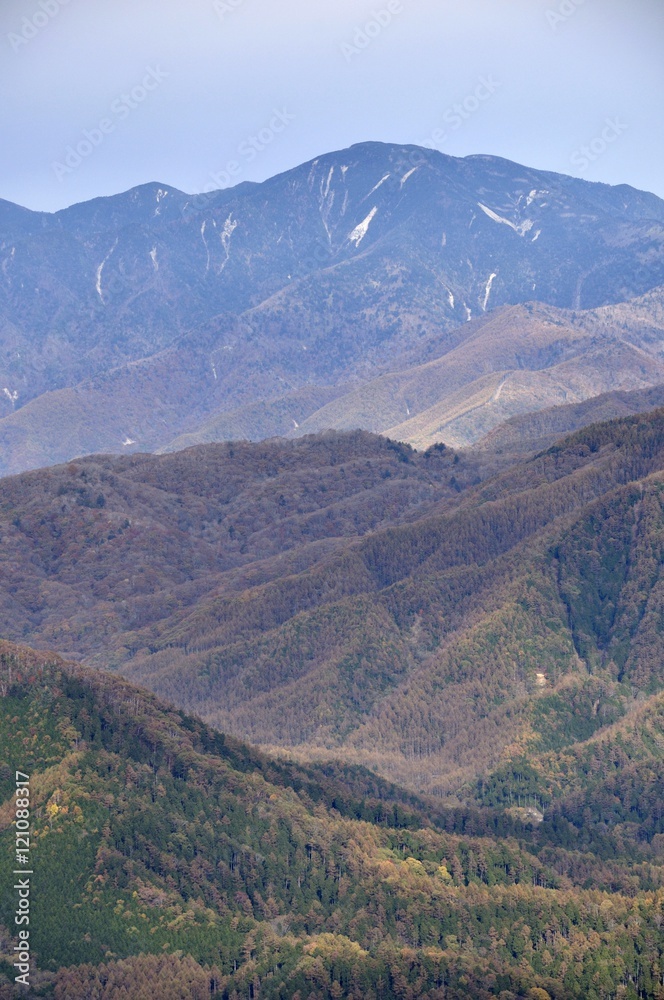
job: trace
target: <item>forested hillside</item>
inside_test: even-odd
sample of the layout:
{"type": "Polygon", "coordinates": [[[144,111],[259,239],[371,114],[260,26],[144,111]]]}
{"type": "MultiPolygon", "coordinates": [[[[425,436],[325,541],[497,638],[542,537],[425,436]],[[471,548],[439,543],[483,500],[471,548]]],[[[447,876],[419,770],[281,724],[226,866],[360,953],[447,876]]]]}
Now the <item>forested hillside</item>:
{"type": "Polygon", "coordinates": [[[205,446],[166,456],[97,457],[0,481],[0,624],[4,635],[120,672],[242,739],[291,751],[303,759],[343,758],[421,791],[473,800],[473,781],[517,755],[556,751],[585,740],[626,716],[662,686],[662,490],[664,462],[664,410],[585,428],[535,457],[504,468],[436,446],[424,453],[364,433],[329,434],[297,441],[205,446]]]}
{"type": "Polygon", "coordinates": [[[650,388],[628,391],[614,391],[600,394],[580,403],[569,403],[510,418],[497,428],[489,432],[477,442],[476,447],[501,454],[508,453],[524,456],[549,447],[566,434],[573,432],[591,424],[639,413],[660,407],[664,404],[664,384],[650,388]]]}
{"type": "MultiPolygon", "coordinates": [[[[19,995],[71,1000],[125,996],[130,1000],[202,998],[288,1000],[460,1000],[464,999],[601,1000],[610,997],[661,999],[664,994],[661,927],[664,898],[664,835],[657,789],[664,776],[662,696],[643,702],[630,718],[573,751],[549,751],[547,767],[556,790],[537,785],[537,762],[528,770],[518,765],[484,783],[478,794],[500,805],[452,810],[397,790],[359,768],[301,766],[268,758],[116,678],[5,643],[0,648],[0,869],[3,885],[10,885],[14,770],[30,773],[34,898],[32,904],[33,988],[19,995]],[[528,822],[523,803],[556,792],[557,804],[541,823],[528,822]],[[583,787],[594,792],[581,813],[583,787]]],[[[12,897],[2,892],[0,997],[10,998],[12,897]]]]}
{"type": "MultiPolygon", "coordinates": [[[[411,357],[396,359],[388,371],[362,385],[352,384],[302,422],[290,435],[329,428],[350,429],[358,426],[406,442],[421,450],[441,441],[455,448],[472,447],[514,415],[529,414],[536,420],[539,410],[586,401],[612,390],[642,390],[664,382],[662,343],[664,339],[664,287],[628,302],[586,310],[553,308],[538,301],[495,309],[465,325],[451,345],[445,337],[430,340],[424,361],[419,363],[411,347],[411,357]]],[[[597,420],[621,414],[597,413],[597,420]]],[[[185,443],[197,443],[194,435],[189,435],[185,443]]],[[[573,428],[562,426],[557,437],[573,428]]]]}

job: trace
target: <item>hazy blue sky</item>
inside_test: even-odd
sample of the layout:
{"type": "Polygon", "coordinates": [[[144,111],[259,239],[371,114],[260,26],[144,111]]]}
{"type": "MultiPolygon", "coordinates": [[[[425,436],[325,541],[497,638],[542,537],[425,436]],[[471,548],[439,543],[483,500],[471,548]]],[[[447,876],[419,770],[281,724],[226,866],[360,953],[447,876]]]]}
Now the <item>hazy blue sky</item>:
{"type": "Polygon", "coordinates": [[[30,207],[49,210],[155,179],[191,192],[242,180],[260,180],[324,152],[369,139],[434,145],[449,154],[492,153],[534,166],[613,183],[625,182],[664,195],[664,0],[283,0],[3,0],[0,11],[0,79],[2,84],[0,196],[30,207]]]}

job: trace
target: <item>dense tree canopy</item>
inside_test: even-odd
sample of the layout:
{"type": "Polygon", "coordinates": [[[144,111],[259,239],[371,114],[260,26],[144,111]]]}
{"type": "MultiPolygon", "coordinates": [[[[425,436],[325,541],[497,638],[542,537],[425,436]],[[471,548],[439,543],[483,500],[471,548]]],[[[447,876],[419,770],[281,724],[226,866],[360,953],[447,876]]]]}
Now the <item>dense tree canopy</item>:
{"type": "MultiPolygon", "coordinates": [[[[12,791],[15,767],[30,772],[33,812],[33,867],[40,874],[32,934],[37,970],[32,993],[66,1000],[128,996],[251,998],[373,998],[550,997],[556,1000],[662,997],[662,923],[664,900],[664,839],[658,793],[664,774],[664,697],[654,696],[633,715],[576,748],[573,767],[569,749],[548,752],[549,788],[544,788],[539,757],[531,767],[514,762],[511,774],[497,774],[479,792],[487,800],[499,800],[506,782],[528,802],[558,797],[542,823],[530,822],[525,807],[450,809],[399,791],[359,768],[303,766],[263,756],[120,680],[5,644],[0,652],[0,752],[3,762],[0,818],[3,884],[9,884],[12,791]],[[590,813],[582,800],[592,792],[590,813]]],[[[12,900],[3,893],[0,920],[5,925],[3,973],[8,976],[12,900]]],[[[13,996],[7,981],[0,996],[13,996]]]]}

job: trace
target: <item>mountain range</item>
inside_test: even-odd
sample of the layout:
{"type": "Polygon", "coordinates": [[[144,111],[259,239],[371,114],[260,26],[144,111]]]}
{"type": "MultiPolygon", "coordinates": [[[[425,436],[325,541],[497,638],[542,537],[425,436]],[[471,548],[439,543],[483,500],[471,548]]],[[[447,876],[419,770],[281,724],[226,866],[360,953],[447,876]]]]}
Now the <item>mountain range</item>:
{"type": "Polygon", "coordinates": [[[664,999],[664,676],[664,202],[631,188],[592,184],[482,155],[458,159],[415,147],[367,143],[313,161],[263,183],[190,197],[161,183],[45,215],[0,201],[0,980],[0,998],[298,1000],[658,1000],[664,999]],[[14,988],[16,890],[16,808],[29,809],[31,986],[14,988]]]}
{"type": "Polygon", "coordinates": [[[417,147],[367,143],[326,155],[264,182],[191,197],[164,184],[147,184],[121,195],[93,200],[50,215],[0,201],[0,473],[9,474],[91,453],[168,450],[206,441],[296,435],[327,428],[372,430],[424,448],[438,440],[456,447],[469,447],[514,415],[584,400],[609,391],[631,391],[662,384],[662,287],[664,283],[664,201],[629,187],[595,184],[482,155],[460,159],[417,147]]]}
{"type": "Polygon", "coordinates": [[[348,1000],[491,1000],[599,1000],[606,995],[659,997],[664,841],[659,790],[663,776],[664,702],[661,695],[644,700],[629,716],[573,750],[549,751],[544,764],[557,799],[543,818],[534,790],[543,762],[515,761],[485,783],[482,794],[496,803],[479,808],[444,808],[434,800],[409,795],[358,767],[307,765],[267,757],[117,678],[7,643],[0,643],[0,878],[12,886],[14,769],[30,775],[31,864],[37,873],[30,909],[31,986],[13,989],[12,892],[0,894],[0,998],[49,997],[62,1000],[238,998],[348,1000]]]}
{"type": "Polygon", "coordinates": [[[124,675],[238,738],[296,754],[302,760],[342,758],[419,791],[475,802],[477,778],[518,752],[532,755],[574,744],[629,714],[637,703],[661,688],[662,478],[664,471],[664,409],[584,428],[533,458],[455,452],[438,444],[424,452],[363,432],[332,432],[290,441],[205,445],[162,456],[97,456],[0,480],[0,633],[124,675]]]}

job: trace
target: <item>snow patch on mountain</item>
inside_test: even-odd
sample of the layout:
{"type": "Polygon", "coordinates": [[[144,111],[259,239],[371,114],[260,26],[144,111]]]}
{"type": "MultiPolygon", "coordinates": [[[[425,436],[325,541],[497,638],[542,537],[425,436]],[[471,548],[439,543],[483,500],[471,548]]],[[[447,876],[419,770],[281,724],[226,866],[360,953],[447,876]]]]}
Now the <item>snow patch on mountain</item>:
{"type": "MultiPolygon", "coordinates": [[[[526,205],[529,206],[535,199],[545,197],[550,194],[550,191],[545,189],[542,190],[534,189],[530,191],[530,192],[526,200],[526,205]]],[[[542,203],[542,207],[545,207],[546,203],[542,203]]]]}
{"type": "Polygon", "coordinates": [[[326,181],[321,178],[319,205],[319,209],[322,221],[327,235],[328,241],[331,245],[332,237],[328,224],[329,217],[333,207],[335,198],[335,194],[334,190],[330,190],[330,187],[335,167],[331,166],[326,181]]]}
{"type": "Polygon", "coordinates": [[[533,220],[527,219],[522,222],[517,224],[503,217],[482,203],[477,201],[478,206],[489,218],[498,223],[507,225],[519,235],[523,237],[534,225],[533,220]]]}
{"type": "Polygon", "coordinates": [[[496,273],[491,273],[491,274],[486,284],[484,298],[482,307],[483,311],[486,311],[488,300],[490,295],[493,282],[496,277],[496,273]]]}
{"type": "Polygon", "coordinates": [[[115,242],[105,257],[97,268],[96,277],[96,290],[102,303],[106,303],[103,296],[101,283],[103,268],[115,250],[118,244],[118,238],[116,238],[115,242]]]}
{"type": "Polygon", "coordinates": [[[207,221],[203,221],[202,225],[200,230],[202,239],[206,248],[207,258],[205,270],[205,276],[208,273],[210,265],[210,253],[209,246],[206,239],[205,234],[207,223],[207,221]]]}
{"type": "MultiPolygon", "coordinates": [[[[323,201],[327,198],[330,188],[331,181],[334,173],[334,165],[330,167],[330,168],[325,185],[325,189],[322,193],[323,201]]],[[[321,180],[321,189],[324,183],[321,180]]]]}
{"type": "Polygon", "coordinates": [[[418,166],[412,168],[402,177],[400,183],[400,187],[403,187],[408,180],[419,168],[418,166]]]}
{"type": "Polygon", "coordinates": [[[371,196],[374,192],[380,188],[383,183],[388,180],[391,175],[389,172],[383,176],[379,181],[368,193],[363,200],[371,196]]]}
{"type": "Polygon", "coordinates": [[[315,158],[312,162],[307,181],[308,186],[310,191],[312,190],[315,178],[316,168],[318,164],[319,160],[315,158]]]}
{"type": "Polygon", "coordinates": [[[354,228],[348,238],[350,242],[353,242],[357,248],[358,247],[366,235],[370,224],[374,217],[377,211],[377,206],[374,206],[364,220],[354,228]]]}
{"type": "Polygon", "coordinates": [[[219,273],[222,273],[230,257],[230,244],[233,233],[239,224],[237,220],[232,220],[232,212],[225,221],[223,230],[220,235],[220,239],[225,253],[225,258],[220,265],[219,269],[219,273]]]}

